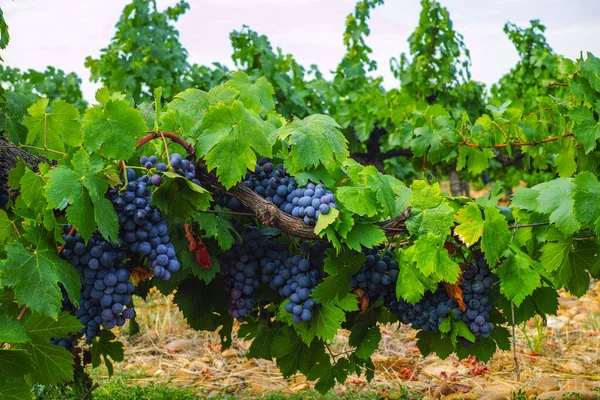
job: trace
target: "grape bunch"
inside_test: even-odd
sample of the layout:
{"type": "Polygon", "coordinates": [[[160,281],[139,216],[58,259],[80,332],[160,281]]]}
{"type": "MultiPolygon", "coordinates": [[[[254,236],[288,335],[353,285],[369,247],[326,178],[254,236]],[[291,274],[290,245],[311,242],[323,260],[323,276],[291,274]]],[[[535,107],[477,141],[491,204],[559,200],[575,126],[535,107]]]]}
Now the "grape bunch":
{"type": "Polygon", "coordinates": [[[384,298],[390,293],[394,293],[399,271],[397,261],[392,259],[392,253],[389,249],[382,253],[380,249],[376,248],[362,250],[367,257],[360,270],[351,278],[351,287],[361,289],[366,293],[371,302],[380,297],[384,298]]]}
{"type": "Polygon", "coordinates": [[[285,243],[279,244],[271,242],[268,238],[263,236],[257,227],[246,227],[242,238],[229,250],[220,254],[222,276],[224,281],[226,293],[229,297],[229,314],[240,322],[244,321],[256,304],[252,297],[254,293],[260,286],[260,267],[261,259],[268,257],[267,253],[275,253],[279,250],[283,250],[285,243]]]}
{"type": "Polygon", "coordinates": [[[153,269],[155,276],[164,280],[168,280],[172,274],[181,268],[173,245],[171,244],[166,223],[163,219],[159,210],[151,205],[151,194],[149,188],[154,184],[148,176],[136,177],[135,171],[127,169],[128,183],[124,188],[114,188],[108,191],[107,197],[111,200],[119,218],[120,226],[120,234],[123,250],[127,251],[129,256],[139,256],[146,259],[146,266],[153,269]]]}
{"type": "Polygon", "coordinates": [[[286,312],[292,314],[292,320],[296,323],[306,322],[310,321],[315,307],[315,303],[311,296],[313,290],[320,280],[319,266],[322,262],[325,255],[323,246],[317,242],[312,246],[307,242],[303,242],[300,249],[303,254],[292,255],[285,251],[275,254],[261,262],[263,281],[269,282],[271,289],[278,291],[280,295],[289,300],[285,307],[286,312]]]}
{"type": "MultiPolygon", "coordinates": [[[[72,303],[68,297],[68,295],[62,283],[59,282],[58,285],[61,291],[62,297],[62,302],[61,311],[69,313],[74,315],[76,311],[76,307],[72,303]]],[[[68,337],[64,338],[57,337],[51,338],[50,342],[51,344],[60,346],[70,350],[73,348],[73,344],[76,339],[76,335],[69,335],[68,337]]]]}
{"type": "Polygon", "coordinates": [[[303,218],[306,225],[314,225],[321,214],[328,214],[331,208],[338,208],[332,191],[327,189],[321,184],[308,183],[305,187],[299,187],[295,179],[288,174],[282,164],[274,166],[267,157],[262,157],[255,167],[254,173],[248,173],[243,184],[277,206],[284,212],[295,217],[303,218]]]}
{"type": "Polygon", "coordinates": [[[489,337],[494,325],[489,320],[489,312],[494,308],[489,298],[493,284],[497,281],[497,277],[492,274],[484,258],[480,257],[463,272],[463,281],[462,285],[463,291],[463,299],[466,305],[466,309],[461,318],[466,322],[470,329],[476,336],[489,337]]]}
{"type": "MultiPolygon", "coordinates": [[[[174,172],[182,176],[200,186],[200,182],[195,177],[195,166],[190,161],[185,159],[179,153],[172,153],[169,158],[169,162],[174,172]]],[[[140,164],[149,170],[155,169],[160,172],[166,172],[168,169],[167,165],[159,160],[157,156],[154,155],[149,157],[145,156],[140,157],[140,164]]],[[[154,186],[160,186],[162,183],[162,176],[159,174],[153,174],[150,178],[150,180],[154,186]]]]}
{"type": "MultiPolygon", "coordinates": [[[[84,333],[89,340],[96,336],[100,336],[101,328],[109,329],[124,325],[125,321],[134,317],[134,310],[126,307],[130,304],[134,286],[129,280],[130,276],[129,270],[122,265],[126,255],[119,244],[111,243],[103,239],[96,230],[86,245],[81,237],[76,231],[72,237],[67,233],[63,234],[65,245],[60,253],[61,257],[73,265],[77,272],[81,274],[82,289],[80,295],[80,306],[74,313],[84,326],[80,333],[84,333]]],[[[71,230],[68,225],[64,231],[71,230]]]]}
{"type": "Polygon", "coordinates": [[[71,350],[75,341],[76,337],[72,335],[69,336],[65,338],[51,338],[50,340],[50,344],[60,346],[68,350],[71,350]]]}
{"type": "Polygon", "coordinates": [[[390,309],[390,311],[396,315],[401,323],[412,326],[415,329],[438,331],[440,325],[447,316],[451,315],[450,310],[454,311],[454,319],[458,320],[463,315],[461,311],[447,294],[441,283],[435,292],[427,291],[419,302],[413,305],[401,299],[397,301],[395,293],[390,293],[384,301],[384,305],[390,309]]]}

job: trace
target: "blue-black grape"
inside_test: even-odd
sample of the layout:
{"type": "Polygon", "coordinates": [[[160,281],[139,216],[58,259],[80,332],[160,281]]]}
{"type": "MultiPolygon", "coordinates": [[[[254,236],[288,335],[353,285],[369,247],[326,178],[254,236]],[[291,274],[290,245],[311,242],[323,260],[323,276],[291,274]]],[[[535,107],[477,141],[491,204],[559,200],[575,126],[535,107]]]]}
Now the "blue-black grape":
{"type": "MultiPolygon", "coordinates": [[[[194,164],[187,160],[177,153],[172,153],[169,158],[169,162],[174,172],[182,176],[200,186],[200,182],[196,179],[195,168],[194,164]]],[[[148,156],[142,156],[139,161],[141,165],[150,170],[153,168],[160,172],[166,172],[168,169],[167,165],[159,160],[157,156],[146,157],[148,156]]],[[[159,186],[162,184],[162,176],[159,174],[155,174],[151,176],[152,185],[159,186]]],[[[134,180],[135,178],[129,180],[134,180]]]]}
{"type": "Polygon", "coordinates": [[[468,325],[470,329],[476,336],[489,337],[494,325],[489,320],[489,314],[493,308],[490,298],[492,287],[497,280],[496,276],[492,274],[484,258],[480,256],[475,263],[470,264],[463,273],[463,280],[462,284],[463,294],[463,299],[466,305],[466,309],[462,316],[463,321],[468,325]]]}
{"type": "MultiPolygon", "coordinates": [[[[116,324],[116,319],[125,317],[122,314],[130,303],[134,285],[129,281],[130,273],[123,263],[127,256],[121,245],[104,240],[98,232],[94,232],[86,245],[77,232],[71,237],[67,233],[70,227],[66,226],[63,238],[66,244],[59,255],[72,264],[81,275],[82,289],[80,295],[80,305],[75,314],[84,326],[81,331],[89,340],[101,334],[101,328],[112,329],[116,324]]],[[[65,344],[60,338],[56,338],[59,345],[65,344]]]]}
{"type": "Polygon", "coordinates": [[[364,249],[363,252],[367,257],[360,270],[351,278],[351,287],[361,289],[368,295],[370,302],[374,301],[381,297],[385,298],[390,293],[395,293],[396,282],[398,277],[398,262],[392,258],[394,254],[389,250],[382,250],[378,248],[364,249]]]}

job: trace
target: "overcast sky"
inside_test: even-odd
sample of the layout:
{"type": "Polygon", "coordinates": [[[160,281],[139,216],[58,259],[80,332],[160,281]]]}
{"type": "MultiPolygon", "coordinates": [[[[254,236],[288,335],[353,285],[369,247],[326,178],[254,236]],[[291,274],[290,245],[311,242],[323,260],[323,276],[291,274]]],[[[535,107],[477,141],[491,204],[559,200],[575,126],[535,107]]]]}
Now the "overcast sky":
{"type": "MultiPolygon", "coordinates": [[[[345,16],[354,9],[355,0],[190,0],[191,8],[177,23],[183,45],[188,50],[190,62],[201,64],[220,62],[231,65],[231,48],[228,35],[232,30],[238,30],[245,24],[268,37],[272,44],[293,55],[303,65],[317,64],[324,73],[336,68],[344,52],[342,41],[345,16]]],[[[456,30],[464,35],[465,43],[472,53],[472,78],[491,85],[517,62],[517,53],[501,29],[508,20],[524,27],[533,19],[540,19],[547,27],[546,35],[549,43],[557,53],[575,59],[582,50],[600,55],[600,0],[440,0],[448,8],[456,30]]],[[[0,0],[0,4],[10,28],[11,40],[8,49],[1,53],[7,65],[24,69],[43,69],[50,64],[68,72],[75,71],[82,77],[84,94],[87,99],[92,99],[97,85],[88,82],[89,74],[83,63],[87,55],[98,56],[115,32],[114,26],[123,8],[128,2],[123,0],[0,0]]],[[[408,49],[407,38],[417,25],[420,8],[420,0],[387,0],[385,4],[372,12],[371,33],[367,43],[373,48],[373,57],[379,64],[379,74],[385,77],[385,85],[390,88],[397,85],[389,70],[389,59],[408,49]]],[[[157,0],[161,9],[173,4],[177,0],[157,0]]]]}

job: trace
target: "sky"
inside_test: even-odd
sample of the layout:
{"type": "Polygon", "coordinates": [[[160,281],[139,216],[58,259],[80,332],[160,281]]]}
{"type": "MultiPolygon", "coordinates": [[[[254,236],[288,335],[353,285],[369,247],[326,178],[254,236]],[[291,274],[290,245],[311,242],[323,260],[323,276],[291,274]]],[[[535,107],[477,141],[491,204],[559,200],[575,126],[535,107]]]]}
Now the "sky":
{"type": "MultiPolygon", "coordinates": [[[[182,44],[188,50],[190,63],[207,64],[218,62],[231,66],[231,47],[228,36],[231,31],[241,29],[244,24],[269,38],[273,46],[282,48],[285,53],[291,53],[301,65],[317,64],[322,72],[334,70],[344,54],[342,39],[346,15],[354,10],[355,0],[189,0],[191,8],[176,24],[182,44]]],[[[578,57],[581,51],[589,51],[600,56],[600,0],[441,0],[442,5],[448,8],[455,30],[462,34],[472,57],[472,78],[491,86],[518,61],[517,53],[502,30],[505,23],[509,21],[524,27],[533,19],[539,19],[547,27],[546,36],[551,47],[559,54],[572,58],[578,57]]],[[[115,32],[115,25],[127,0],[0,0],[0,4],[10,29],[11,39],[9,47],[0,53],[7,65],[24,69],[32,68],[42,70],[49,64],[68,72],[74,71],[82,77],[84,97],[90,101],[100,84],[89,83],[89,72],[84,65],[86,56],[99,57],[101,49],[107,45],[115,32]]],[[[421,8],[419,0],[387,0],[385,4],[372,11],[370,24],[371,33],[366,42],[373,50],[372,58],[378,62],[377,75],[384,76],[384,85],[389,88],[398,86],[389,69],[389,59],[409,50],[407,40],[417,25],[421,8]]],[[[157,0],[160,10],[174,4],[177,0],[157,0]]]]}

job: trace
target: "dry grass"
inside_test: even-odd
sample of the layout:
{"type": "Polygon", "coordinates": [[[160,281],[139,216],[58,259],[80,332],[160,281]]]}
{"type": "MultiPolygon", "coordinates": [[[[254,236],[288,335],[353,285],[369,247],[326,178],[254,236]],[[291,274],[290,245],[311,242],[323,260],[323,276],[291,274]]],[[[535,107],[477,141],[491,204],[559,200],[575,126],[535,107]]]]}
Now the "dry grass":
{"type": "MultiPolygon", "coordinates": [[[[343,395],[346,387],[368,390],[373,387],[393,391],[404,385],[416,394],[427,394],[444,382],[467,397],[476,396],[490,386],[502,383],[531,394],[538,394],[539,389],[553,382],[560,388],[572,388],[574,378],[582,380],[581,384],[589,388],[600,385],[600,282],[596,284],[583,299],[573,299],[561,293],[559,316],[549,319],[541,337],[537,337],[537,331],[531,320],[524,329],[531,340],[537,341],[542,354],[533,354],[523,333],[517,328],[517,352],[522,378],[517,380],[512,352],[498,352],[487,365],[473,359],[460,362],[453,356],[443,361],[433,356],[421,357],[414,340],[415,332],[406,326],[390,325],[382,326],[382,338],[379,349],[373,357],[376,367],[376,378],[370,383],[360,376],[349,376],[345,387],[339,386],[336,390],[343,395]]],[[[153,383],[202,389],[203,393],[218,392],[253,394],[275,389],[290,393],[303,391],[312,386],[301,375],[284,380],[274,362],[244,358],[250,343],[237,339],[235,329],[233,348],[222,351],[217,333],[197,332],[187,327],[181,314],[173,303],[171,297],[153,293],[147,302],[137,299],[141,334],[129,339],[122,330],[121,335],[126,351],[125,362],[116,365],[116,374],[127,376],[130,385],[153,383]]],[[[348,331],[340,331],[333,343],[334,352],[343,352],[347,347],[348,331]]],[[[95,378],[101,382],[107,380],[104,369],[95,378]]]]}

